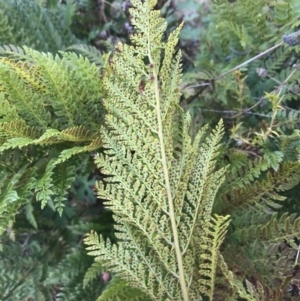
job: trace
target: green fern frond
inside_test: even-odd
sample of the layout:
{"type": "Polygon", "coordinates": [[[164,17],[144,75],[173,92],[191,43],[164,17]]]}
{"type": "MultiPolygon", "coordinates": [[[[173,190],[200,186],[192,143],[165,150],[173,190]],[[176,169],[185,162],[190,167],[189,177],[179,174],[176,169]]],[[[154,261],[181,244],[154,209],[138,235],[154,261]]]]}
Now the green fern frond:
{"type": "Polygon", "coordinates": [[[213,300],[214,288],[216,281],[215,272],[217,268],[219,256],[219,248],[225,237],[227,229],[230,223],[229,216],[222,216],[214,215],[209,222],[204,230],[205,235],[203,236],[202,243],[202,248],[203,254],[200,255],[202,261],[200,264],[200,269],[199,274],[204,277],[199,279],[199,287],[200,291],[209,296],[211,301],[213,300]]]}
{"type": "Polygon", "coordinates": [[[32,144],[38,144],[45,145],[54,143],[60,143],[65,141],[78,142],[88,141],[91,140],[91,134],[82,126],[78,127],[76,127],[70,128],[66,130],[61,131],[54,129],[48,129],[37,139],[33,141],[32,140],[32,144]]]}
{"type": "MultiPolygon", "coordinates": [[[[258,299],[250,293],[247,290],[244,286],[242,282],[228,269],[228,267],[225,262],[222,255],[220,253],[219,258],[220,267],[223,273],[227,280],[230,284],[237,292],[240,297],[247,300],[248,301],[257,301],[264,300],[259,298],[263,297],[263,295],[258,298],[258,299]]],[[[248,286],[253,293],[253,288],[249,284],[249,282],[247,282],[248,286]]]]}
{"type": "Polygon", "coordinates": [[[300,233],[299,228],[300,218],[296,218],[296,214],[283,213],[279,219],[277,214],[273,214],[268,222],[260,225],[241,228],[234,232],[234,235],[242,245],[247,242],[250,243],[255,240],[266,241],[270,245],[276,244],[279,246],[282,241],[285,241],[295,249],[299,249],[297,245],[294,241],[294,237],[298,237],[300,233]]]}
{"type": "MultiPolygon", "coordinates": [[[[37,77],[37,79],[33,78],[34,73],[29,75],[30,69],[24,62],[23,66],[26,70],[22,69],[21,71],[19,67],[16,62],[16,68],[7,67],[7,64],[3,64],[3,60],[0,63],[0,68],[1,82],[0,80],[1,90],[6,94],[6,98],[13,110],[17,110],[18,114],[33,125],[37,125],[44,129],[49,122],[50,117],[46,110],[44,106],[39,99],[39,95],[36,93],[35,88],[39,86],[39,84],[32,88],[30,82],[37,83],[40,81],[37,77]],[[29,81],[26,80],[26,76],[32,79],[29,81]],[[24,74],[20,78],[20,71],[24,74]]],[[[40,90],[41,93],[44,94],[44,92],[40,90]]]]}
{"type": "Polygon", "coordinates": [[[226,181],[224,190],[229,191],[234,188],[241,188],[245,185],[252,183],[255,179],[259,178],[262,173],[263,172],[267,170],[270,166],[265,158],[261,158],[253,160],[248,160],[237,169],[229,169],[226,175],[226,181]]]}
{"type": "Polygon", "coordinates": [[[229,2],[225,0],[217,0],[212,3],[211,8],[213,12],[211,26],[215,28],[212,33],[217,40],[219,37],[219,46],[217,51],[224,50],[223,55],[228,55],[229,49],[239,50],[248,49],[252,49],[257,45],[261,45],[264,40],[270,35],[271,26],[267,26],[266,18],[271,19],[272,17],[268,9],[269,8],[268,3],[262,2],[259,0],[250,1],[242,0],[238,2],[229,2]],[[253,37],[256,36],[256,40],[254,44],[253,37]]]}
{"type": "Polygon", "coordinates": [[[233,289],[239,297],[249,301],[266,301],[270,300],[279,301],[283,300],[284,293],[285,289],[283,285],[276,287],[267,287],[263,285],[260,281],[256,280],[254,284],[246,279],[241,279],[231,271],[229,270],[227,265],[224,260],[223,256],[220,253],[219,258],[219,265],[221,269],[223,274],[233,289]]]}
{"type": "Polygon", "coordinates": [[[36,145],[47,146],[65,142],[84,143],[84,146],[76,146],[70,149],[63,150],[55,164],[63,162],[75,155],[84,152],[93,151],[100,148],[102,144],[101,139],[97,137],[97,135],[93,134],[82,126],[70,128],[66,130],[60,131],[53,129],[49,129],[43,134],[41,135],[41,132],[37,132],[35,128],[26,126],[25,122],[3,123],[0,127],[0,133],[1,131],[3,136],[20,136],[8,139],[0,139],[5,141],[0,148],[0,153],[11,148],[20,148],[31,145],[36,145]],[[38,139],[33,139],[40,135],[38,139]]]}
{"type": "Polygon", "coordinates": [[[64,18],[66,10],[64,5],[57,5],[54,11],[49,9],[43,8],[36,3],[36,1],[26,0],[3,0],[0,4],[0,17],[2,24],[0,35],[1,45],[12,44],[16,46],[21,46],[26,45],[40,51],[45,51],[56,52],[70,45],[78,43],[77,38],[72,33],[69,26],[69,18],[64,18]]]}
{"type": "MultiPolygon", "coordinates": [[[[27,165],[27,171],[19,182],[15,182],[10,192],[18,195],[19,199],[15,204],[22,205],[28,202],[34,197],[41,203],[43,207],[51,202],[62,212],[63,203],[67,198],[67,192],[75,177],[75,170],[86,156],[82,155],[97,150],[103,145],[99,130],[103,114],[103,108],[100,100],[103,94],[102,87],[99,77],[99,68],[81,56],[66,51],[56,55],[41,53],[26,47],[21,48],[9,46],[2,48],[0,60],[0,162],[9,178],[27,165]]],[[[13,220],[18,208],[11,205],[11,210],[3,220],[7,222],[13,220]]],[[[3,204],[7,207],[6,200],[3,204]]]]}
{"type": "Polygon", "coordinates": [[[283,2],[276,2],[274,9],[275,13],[275,19],[277,24],[279,25],[283,25],[284,30],[286,28],[290,29],[291,28],[295,28],[299,25],[298,21],[297,16],[299,13],[300,9],[299,2],[298,2],[294,0],[287,0],[283,2]]]}
{"type": "Polygon", "coordinates": [[[232,189],[232,191],[223,195],[223,206],[224,212],[230,212],[234,214],[234,212],[246,207],[252,207],[259,211],[268,211],[272,208],[281,208],[280,202],[287,198],[283,196],[279,192],[290,189],[299,182],[300,178],[299,166],[297,162],[283,162],[277,171],[267,173],[265,179],[258,180],[253,183],[246,184],[246,185],[239,189],[232,189]]]}
{"type": "Polygon", "coordinates": [[[300,153],[300,131],[295,129],[291,135],[286,135],[282,134],[279,139],[279,142],[280,148],[284,155],[284,159],[288,161],[293,161],[297,160],[300,153]]]}
{"type": "Polygon", "coordinates": [[[38,228],[36,219],[33,212],[34,210],[31,202],[27,204],[24,207],[25,214],[27,219],[34,228],[36,229],[38,228]]]}
{"type": "Polygon", "coordinates": [[[83,146],[76,146],[69,149],[66,149],[61,152],[57,160],[54,164],[59,164],[68,160],[72,157],[79,154],[83,153],[92,152],[99,149],[101,146],[102,148],[102,139],[96,138],[98,139],[94,139],[89,145],[83,146]]]}
{"type": "MultiPolygon", "coordinates": [[[[11,105],[7,99],[5,99],[5,94],[1,90],[0,95],[0,101],[1,113],[0,126],[2,122],[3,123],[9,123],[14,121],[20,119],[19,114],[18,116],[18,111],[16,107],[11,105]]],[[[1,84],[0,86],[1,88],[1,84]]]]}
{"type": "Polygon", "coordinates": [[[74,126],[85,125],[90,127],[94,125],[93,130],[96,130],[96,119],[101,117],[102,113],[100,101],[102,94],[102,87],[99,78],[99,69],[81,56],[66,52],[61,54],[62,57],[43,54],[28,48],[24,47],[23,60],[8,58],[1,58],[0,63],[0,67],[1,79],[0,84],[1,90],[5,93],[7,101],[10,106],[10,110],[17,112],[19,116],[31,124],[44,129],[50,124],[54,127],[58,123],[59,130],[74,126]]]}
{"type": "Polygon", "coordinates": [[[63,15],[63,19],[68,28],[69,26],[70,28],[72,21],[72,19],[75,14],[75,11],[76,7],[74,1],[70,0],[67,0],[65,4],[61,3],[60,2],[57,6],[58,9],[60,9],[61,13],[63,15]]]}
{"type": "Polygon", "coordinates": [[[14,148],[23,148],[21,147],[27,146],[31,144],[33,140],[29,138],[25,138],[25,137],[23,138],[12,138],[6,141],[0,148],[0,152],[2,152],[9,149],[14,148]]]}
{"type": "MultiPolygon", "coordinates": [[[[117,236],[119,241],[117,246],[100,238],[92,231],[86,238],[87,250],[108,270],[127,282],[132,287],[140,290],[152,300],[194,300],[201,299],[198,283],[202,277],[206,277],[208,268],[210,277],[214,278],[216,266],[215,256],[207,269],[198,269],[202,255],[208,251],[203,245],[207,243],[213,244],[212,255],[216,256],[229,222],[221,217],[211,220],[211,212],[216,193],[223,181],[226,168],[215,171],[217,157],[220,150],[220,143],[223,133],[223,122],[207,136],[207,127],[203,127],[193,141],[188,134],[192,118],[179,107],[180,92],[179,87],[181,75],[181,53],[176,51],[180,26],[171,33],[166,43],[161,41],[167,25],[157,11],[153,11],[156,1],[142,1],[132,0],[133,7],[130,11],[136,31],[130,38],[134,46],[130,46],[119,43],[116,47],[116,54],[106,63],[103,83],[107,96],[103,101],[106,110],[105,125],[102,130],[104,152],[98,154],[95,161],[102,173],[109,176],[105,181],[97,184],[97,195],[111,206],[115,215],[117,236]]],[[[211,297],[213,288],[211,281],[207,286],[205,292],[211,297]]]]}
{"type": "Polygon", "coordinates": [[[58,211],[61,215],[62,214],[64,203],[68,196],[68,191],[70,187],[72,182],[74,182],[75,178],[75,166],[71,164],[65,162],[57,165],[55,165],[55,167],[54,171],[56,176],[53,180],[54,185],[53,189],[54,193],[55,196],[53,202],[54,200],[55,207],[58,211]]]}
{"type": "Polygon", "coordinates": [[[82,44],[75,44],[77,45],[73,45],[66,48],[65,51],[71,51],[78,52],[85,57],[88,58],[91,63],[95,63],[95,65],[99,67],[104,65],[104,63],[101,52],[95,47],[90,45],[82,44]]]}
{"type": "Polygon", "coordinates": [[[151,301],[151,299],[149,299],[147,295],[143,294],[141,291],[131,287],[123,280],[117,277],[114,277],[110,282],[106,289],[103,292],[96,301],[151,301]]]}
{"type": "Polygon", "coordinates": [[[251,47],[253,47],[253,43],[252,43],[250,34],[248,32],[247,28],[243,25],[239,25],[229,21],[223,21],[218,24],[218,29],[222,30],[223,31],[229,31],[238,38],[239,42],[243,49],[245,49],[250,46],[251,47]]]}
{"type": "Polygon", "coordinates": [[[50,201],[53,194],[54,194],[53,189],[53,174],[54,174],[53,170],[55,167],[52,160],[51,159],[46,166],[44,173],[38,178],[35,186],[35,190],[36,200],[41,202],[42,209],[43,208],[44,208],[48,202],[49,201],[50,201]]]}
{"type": "Polygon", "coordinates": [[[75,249],[75,248],[70,250],[65,258],[61,261],[60,261],[59,265],[54,268],[52,268],[44,285],[53,284],[64,284],[69,282],[69,279],[75,278],[85,270],[90,261],[89,259],[83,250],[79,248],[75,249]]]}
{"type": "Polygon", "coordinates": [[[29,62],[23,62],[19,61],[17,62],[13,59],[8,59],[10,58],[2,57],[4,58],[0,58],[0,63],[5,67],[14,71],[15,74],[24,80],[25,84],[27,84],[35,91],[42,94],[45,92],[43,84],[41,83],[39,78],[40,72],[40,68],[37,66],[32,65],[31,67],[28,63],[29,62]]]}
{"type": "MultiPolygon", "coordinates": [[[[15,174],[11,176],[3,170],[0,171],[1,182],[0,187],[0,235],[4,232],[7,226],[12,224],[14,220],[14,216],[17,214],[18,210],[23,204],[27,202],[27,200],[23,198],[26,195],[21,195],[16,188],[16,186],[26,171],[26,166],[21,169],[15,174]]],[[[29,183],[22,188],[28,189],[32,189],[34,184],[35,183],[29,183]]]]}
{"type": "Polygon", "coordinates": [[[94,261],[93,263],[88,269],[85,274],[83,282],[83,287],[85,287],[93,280],[101,275],[104,271],[102,266],[100,262],[94,261]]]}
{"type": "Polygon", "coordinates": [[[20,61],[28,59],[24,50],[22,47],[13,45],[11,44],[7,44],[9,45],[4,45],[0,47],[0,52],[1,56],[10,58],[11,59],[20,60],[20,61]]]}
{"type": "Polygon", "coordinates": [[[0,123],[0,128],[1,138],[0,142],[5,141],[7,141],[6,142],[2,144],[1,148],[2,150],[0,151],[4,151],[5,149],[14,148],[18,146],[17,141],[13,140],[15,139],[19,139],[20,141],[20,147],[27,145],[41,134],[41,131],[37,130],[35,127],[29,126],[27,125],[25,121],[21,120],[17,120],[10,122],[6,122],[0,123]]]}
{"type": "Polygon", "coordinates": [[[263,66],[266,70],[270,76],[276,76],[276,74],[281,66],[288,61],[290,56],[291,56],[291,52],[289,48],[278,48],[272,53],[272,57],[265,60],[265,61],[263,64],[263,66]]]}
{"type": "MultiPolygon", "coordinates": [[[[299,121],[300,111],[298,110],[278,110],[276,116],[276,121],[278,125],[278,127],[284,131],[294,130],[295,129],[296,131],[299,125],[299,121]]],[[[285,95],[288,96],[289,92],[285,95]]]]}

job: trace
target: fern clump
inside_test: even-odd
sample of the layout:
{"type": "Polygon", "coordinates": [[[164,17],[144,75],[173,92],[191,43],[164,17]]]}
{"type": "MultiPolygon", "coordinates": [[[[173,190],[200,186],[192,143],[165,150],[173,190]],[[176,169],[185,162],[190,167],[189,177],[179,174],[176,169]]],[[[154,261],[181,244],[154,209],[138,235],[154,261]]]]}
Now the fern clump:
{"type": "MultiPolygon", "coordinates": [[[[189,134],[191,119],[190,115],[183,112],[179,105],[180,92],[179,87],[181,76],[181,52],[176,50],[178,35],[182,25],[172,32],[166,42],[162,42],[162,37],[167,25],[154,8],[156,1],[142,1],[132,0],[134,8],[130,10],[135,31],[131,38],[133,47],[120,43],[116,47],[116,53],[106,64],[103,82],[107,95],[103,102],[106,111],[105,124],[102,128],[103,146],[105,151],[99,154],[95,160],[102,173],[109,176],[97,185],[98,196],[111,206],[115,215],[117,236],[119,241],[117,246],[101,239],[93,231],[85,240],[89,254],[94,255],[110,271],[116,274],[131,286],[144,294],[133,294],[121,300],[139,300],[140,298],[154,300],[200,300],[203,293],[212,298],[220,244],[222,243],[229,221],[229,216],[210,215],[217,190],[224,180],[225,167],[215,171],[215,167],[223,131],[222,121],[207,137],[207,127],[203,127],[193,140],[189,134]]],[[[114,292],[114,298],[109,294],[105,294],[99,300],[119,300],[114,292]]],[[[119,296],[126,296],[127,286],[122,286],[119,296]]]]}
{"type": "Polygon", "coordinates": [[[98,150],[102,144],[99,130],[103,117],[103,110],[101,102],[103,91],[99,76],[99,67],[80,55],[68,52],[62,52],[58,55],[42,53],[26,47],[21,48],[10,46],[1,48],[0,65],[0,174],[2,180],[0,184],[0,233],[12,222],[18,209],[33,198],[41,202],[43,207],[49,202],[54,202],[54,206],[61,212],[67,197],[67,191],[75,178],[76,170],[92,151],[98,150]]]}

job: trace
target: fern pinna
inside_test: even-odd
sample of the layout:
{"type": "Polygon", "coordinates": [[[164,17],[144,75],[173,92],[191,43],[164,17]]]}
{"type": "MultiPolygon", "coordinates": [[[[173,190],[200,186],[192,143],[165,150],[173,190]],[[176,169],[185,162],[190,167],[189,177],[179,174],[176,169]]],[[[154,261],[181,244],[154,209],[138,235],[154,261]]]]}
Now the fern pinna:
{"type": "Polygon", "coordinates": [[[180,92],[178,88],[181,76],[181,53],[176,51],[178,36],[181,26],[171,33],[166,43],[161,41],[167,25],[154,8],[156,1],[144,1],[132,0],[133,7],[130,11],[135,32],[130,38],[134,46],[130,46],[120,43],[116,46],[116,54],[108,62],[103,80],[103,84],[108,95],[103,102],[106,110],[105,125],[102,129],[104,152],[97,155],[96,162],[102,173],[107,175],[105,182],[100,182],[97,187],[98,196],[111,206],[115,215],[118,244],[114,245],[100,238],[92,231],[85,240],[89,254],[93,255],[109,270],[128,283],[130,287],[119,285],[118,295],[112,288],[110,293],[106,292],[99,300],[196,300],[200,300],[202,293],[212,298],[220,244],[223,240],[229,221],[229,216],[210,215],[216,192],[223,181],[226,167],[215,171],[215,161],[218,154],[223,128],[222,121],[210,135],[206,136],[207,127],[203,127],[192,141],[189,132],[191,117],[179,107],[180,92]],[[132,290],[132,295],[126,294],[126,290],[132,290]]]}

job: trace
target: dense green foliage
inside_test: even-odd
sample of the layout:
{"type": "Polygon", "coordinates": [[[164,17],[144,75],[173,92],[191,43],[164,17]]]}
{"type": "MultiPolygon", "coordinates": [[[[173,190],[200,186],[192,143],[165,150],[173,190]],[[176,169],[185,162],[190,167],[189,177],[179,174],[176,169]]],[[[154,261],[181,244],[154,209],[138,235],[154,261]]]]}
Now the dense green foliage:
{"type": "Polygon", "coordinates": [[[74,44],[78,41],[70,29],[70,21],[74,12],[69,6],[63,5],[56,5],[54,9],[51,10],[41,6],[34,1],[10,0],[4,0],[0,2],[0,18],[1,22],[0,39],[0,45],[4,45],[11,44],[15,46],[30,46],[37,50],[55,52],[62,50],[67,46],[74,44]]]}
{"type": "Polygon", "coordinates": [[[0,300],[191,300],[252,300],[294,300],[298,297],[300,280],[297,251],[300,237],[299,198],[300,165],[299,96],[299,46],[292,47],[282,43],[282,36],[298,30],[300,6],[297,0],[270,1],[260,0],[170,1],[134,1],[54,0],[3,0],[0,4],[0,226],[2,249],[0,256],[0,300]],[[227,71],[276,45],[274,49],[231,73],[227,71]],[[115,52],[103,56],[103,52],[115,48],[115,52]],[[112,278],[107,285],[107,270],[112,278]],[[181,29],[181,19],[186,21],[181,29]]]}
{"type": "Polygon", "coordinates": [[[0,50],[0,142],[1,146],[0,155],[0,232],[5,231],[1,240],[3,247],[1,255],[1,279],[0,292],[1,300],[83,300],[95,300],[103,288],[100,269],[96,278],[87,278],[83,288],[83,279],[92,262],[87,256],[82,244],[82,236],[92,228],[113,237],[111,212],[103,208],[102,203],[96,200],[92,187],[99,175],[95,170],[92,154],[102,146],[99,129],[103,119],[103,111],[101,103],[103,91],[100,79],[100,69],[103,63],[101,52],[92,46],[79,43],[70,29],[71,24],[66,18],[70,7],[56,3],[47,8],[30,1],[2,1],[1,6],[4,17],[6,31],[1,39],[2,46],[0,50]],[[21,24],[31,24],[20,31],[21,24]],[[44,53],[35,50],[52,52],[44,53]]]}

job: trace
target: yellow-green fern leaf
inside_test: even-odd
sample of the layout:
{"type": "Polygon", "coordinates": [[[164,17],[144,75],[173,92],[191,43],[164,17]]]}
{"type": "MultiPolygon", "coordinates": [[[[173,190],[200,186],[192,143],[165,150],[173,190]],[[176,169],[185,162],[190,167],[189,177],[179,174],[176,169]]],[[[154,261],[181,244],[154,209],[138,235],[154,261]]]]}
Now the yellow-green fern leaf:
{"type": "Polygon", "coordinates": [[[202,260],[200,264],[200,268],[199,273],[202,276],[199,280],[199,288],[202,292],[210,297],[210,300],[213,300],[214,286],[216,280],[215,273],[217,268],[219,255],[219,248],[225,237],[226,232],[230,222],[229,216],[224,216],[215,215],[211,217],[210,222],[206,224],[206,227],[204,228],[204,232],[201,249],[202,253],[200,256],[202,260]]]}
{"type": "Polygon", "coordinates": [[[234,275],[232,271],[229,270],[227,265],[222,255],[220,253],[219,256],[219,265],[224,275],[229,283],[237,292],[240,297],[247,300],[248,301],[260,301],[260,299],[256,299],[256,297],[250,294],[244,286],[242,282],[234,275]]]}
{"type": "MultiPolygon", "coordinates": [[[[149,0],[142,1],[132,0],[133,7],[130,11],[135,32],[130,38],[134,46],[130,46],[120,43],[116,46],[116,54],[106,62],[103,83],[107,96],[102,102],[106,110],[105,123],[101,130],[104,152],[98,154],[95,161],[102,173],[109,176],[97,185],[98,196],[111,206],[115,215],[117,236],[119,241],[117,246],[104,241],[92,232],[85,240],[89,254],[94,256],[108,270],[127,282],[129,286],[140,290],[152,300],[182,300],[186,301],[201,300],[202,296],[199,287],[200,278],[207,275],[198,270],[202,255],[207,253],[207,249],[201,246],[204,242],[213,245],[209,267],[209,275],[214,278],[218,249],[224,238],[228,224],[228,217],[211,218],[211,211],[216,193],[224,178],[225,168],[215,171],[216,163],[223,131],[222,121],[209,136],[206,126],[201,130],[194,140],[190,137],[191,116],[183,112],[180,106],[181,52],[176,50],[181,25],[171,33],[166,42],[162,42],[162,37],[167,26],[165,22],[153,8],[157,1],[149,0]]],[[[212,295],[213,287],[212,283],[206,283],[206,294],[212,295]]]]}
{"type": "Polygon", "coordinates": [[[91,152],[96,150],[100,148],[102,145],[102,140],[99,138],[95,138],[90,144],[82,146],[75,146],[69,149],[66,149],[62,151],[57,160],[54,164],[58,164],[64,162],[73,156],[82,153],[91,152]]]}

